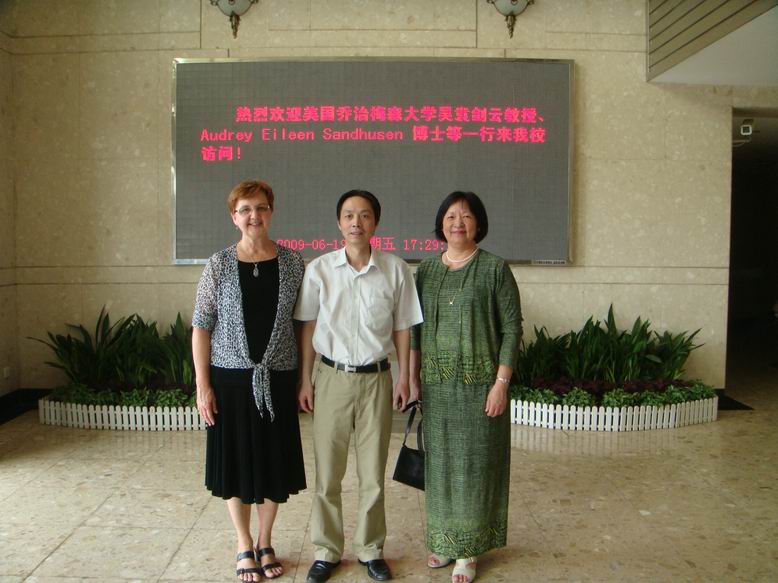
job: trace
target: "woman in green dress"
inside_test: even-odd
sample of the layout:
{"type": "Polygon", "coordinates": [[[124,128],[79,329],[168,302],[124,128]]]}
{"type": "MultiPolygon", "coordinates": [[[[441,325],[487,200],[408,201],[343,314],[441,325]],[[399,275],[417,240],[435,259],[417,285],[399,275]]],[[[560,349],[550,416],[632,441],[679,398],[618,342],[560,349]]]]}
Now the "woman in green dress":
{"type": "Polygon", "coordinates": [[[454,192],[443,201],[438,211],[435,224],[436,237],[447,243],[447,250],[441,255],[424,260],[417,270],[417,286],[425,321],[413,330],[411,348],[411,399],[423,397],[424,408],[425,472],[428,566],[436,569],[456,561],[452,576],[452,583],[471,583],[475,577],[476,557],[491,549],[505,546],[506,540],[510,467],[510,426],[507,411],[508,393],[517,357],[522,330],[520,302],[517,284],[505,260],[478,247],[488,232],[488,218],[481,199],[472,192],[454,192]]]}

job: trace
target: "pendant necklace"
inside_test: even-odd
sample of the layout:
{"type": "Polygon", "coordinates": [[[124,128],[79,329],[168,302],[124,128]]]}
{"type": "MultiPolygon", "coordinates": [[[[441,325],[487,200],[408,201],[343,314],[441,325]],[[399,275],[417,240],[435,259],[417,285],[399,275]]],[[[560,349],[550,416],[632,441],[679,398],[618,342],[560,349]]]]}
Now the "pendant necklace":
{"type": "Polygon", "coordinates": [[[256,279],[259,275],[258,266],[258,262],[253,264],[254,266],[252,274],[256,279]]]}

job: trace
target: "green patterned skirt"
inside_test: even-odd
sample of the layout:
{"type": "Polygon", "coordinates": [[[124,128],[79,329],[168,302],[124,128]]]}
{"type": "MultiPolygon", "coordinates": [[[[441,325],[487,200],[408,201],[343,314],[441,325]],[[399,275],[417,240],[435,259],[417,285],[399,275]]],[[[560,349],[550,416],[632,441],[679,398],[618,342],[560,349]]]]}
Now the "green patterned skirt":
{"type": "Polygon", "coordinates": [[[510,423],[508,410],[497,418],[487,417],[484,412],[486,398],[491,386],[465,385],[452,379],[439,384],[424,384],[423,389],[423,424],[426,454],[425,459],[425,488],[427,527],[427,546],[430,551],[446,557],[461,558],[481,555],[488,550],[505,546],[506,540],[510,469],[510,423]]]}

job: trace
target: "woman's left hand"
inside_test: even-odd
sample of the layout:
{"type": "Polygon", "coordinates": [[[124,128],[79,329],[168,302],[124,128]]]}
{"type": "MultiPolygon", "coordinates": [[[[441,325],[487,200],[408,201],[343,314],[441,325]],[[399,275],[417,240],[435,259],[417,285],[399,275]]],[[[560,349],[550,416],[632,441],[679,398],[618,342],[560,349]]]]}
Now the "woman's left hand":
{"type": "Polygon", "coordinates": [[[505,411],[507,406],[507,396],[508,388],[506,384],[501,381],[497,381],[490,390],[487,397],[485,409],[486,416],[495,417],[502,415],[505,411]]]}

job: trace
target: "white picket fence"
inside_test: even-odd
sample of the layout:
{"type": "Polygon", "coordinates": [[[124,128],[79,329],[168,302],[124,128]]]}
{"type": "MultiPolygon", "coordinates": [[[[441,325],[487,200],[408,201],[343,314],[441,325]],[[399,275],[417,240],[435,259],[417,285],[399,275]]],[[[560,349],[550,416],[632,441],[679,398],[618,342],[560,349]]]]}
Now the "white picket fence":
{"type": "Polygon", "coordinates": [[[654,406],[624,407],[620,408],[604,407],[579,407],[564,405],[553,405],[524,401],[511,400],[511,422],[515,424],[557,429],[584,431],[640,431],[654,429],[672,428],[713,421],[717,419],[718,397],[658,407],[654,406]]]}
{"type": "Polygon", "coordinates": [[[104,406],[84,405],[51,401],[45,397],[39,400],[39,422],[44,424],[78,428],[141,431],[184,431],[201,430],[206,428],[205,422],[199,416],[196,407],[166,407],[158,408],[150,407],[104,406]]]}

